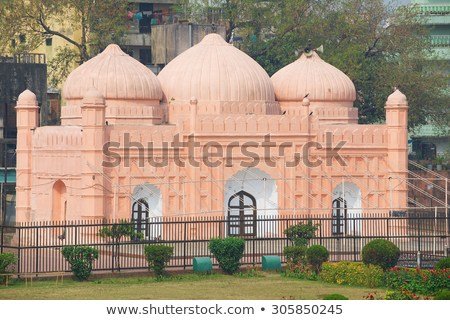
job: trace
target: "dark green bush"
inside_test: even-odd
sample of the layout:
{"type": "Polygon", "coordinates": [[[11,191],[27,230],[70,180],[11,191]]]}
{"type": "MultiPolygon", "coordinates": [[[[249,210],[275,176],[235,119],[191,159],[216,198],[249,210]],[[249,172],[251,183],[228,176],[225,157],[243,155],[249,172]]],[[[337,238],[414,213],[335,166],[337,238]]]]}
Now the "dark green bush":
{"type": "Polygon", "coordinates": [[[399,291],[404,290],[419,294],[428,295],[432,295],[441,290],[446,288],[450,288],[450,269],[436,270],[427,270],[407,268],[402,268],[394,267],[386,272],[385,277],[386,286],[391,289],[399,291]]]}
{"type": "Polygon", "coordinates": [[[365,264],[371,264],[379,266],[384,270],[394,267],[397,263],[400,256],[400,251],[398,247],[393,243],[387,240],[381,239],[377,239],[371,241],[364,246],[362,250],[362,259],[365,264]]]}
{"type": "Polygon", "coordinates": [[[92,266],[94,260],[98,259],[98,251],[96,248],[85,246],[67,246],[62,249],[61,253],[68,262],[74,275],[78,280],[83,281],[88,279],[92,271],[92,266]]]}
{"type": "Polygon", "coordinates": [[[380,287],[384,285],[384,272],[380,267],[373,265],[367,265],[358,262],[354,262],[340,261],[342,262],[332,263],[328,262],[324,263],[319,277],[323,282],[334,283],[341,285],[363,286],[372,288],[376,287],[380,287]]]}
{"type": "Polygon", "coordinates": [[[145,247],[145,255],[150,269],[154,272],[157,277],[165,275],[165,269],[167,264],[170,260],[173,254],[173,247],[168,246],[164,245],[149,245],[145,247]]]}
{"type": "Polygon", "coordinates": [[[288,246],[284,248],[283,252],[288,264],[297,265],[305,262],[305,259],[307,248],[306,246],[288,246]]]}
{"type": "Polygon", "coordinates": [[[450,257],[446,257],[438,261],[436,265],[435,264],[435,269],[439,270],[446,269],[450,269],[450,257]]]}
{"type": "Polygon", "coordinates": [[[306,258],[307,262],[312,268],[314,272],[319,273],[324,262],[328,261],[329,256],[329,252],[328,251],[324,246],[318,245],[311,245],[306,251],[306,258]]]}
{"type": "MultiPolygon", "coordinates": [[[[0,253],[0,274],[12,273],[14,270],[14,265],[16,261],[16,258],[14,254],[10,253],[0,253]]],[[[5,277],[1,276],[0,277],[0,283],[2,283],[5,281],[5,277]]]]}
{"type": "Polygon", "coordinates": [[[240,238],[231,237],[227,238],[215,238],[210,240],[209,244],[209,248],[211,252],[215,257],[219,263],[219,267],[227,274],[233,274],[239,270],[240,264],[240,260],[243,255],[245,247],[245,241],[240,238]]]}
{"type": "Polygon", "coordinates": [[[335,293],[333,294],[329,294],[324,297],[323,300],[349,300],[349,298],[345,296],[340,294],[335,293]]]}
{"type": "Polygon", "coordinates": [[[414,293],[407,290],[399,290],[397,291],[387,291],[386,293],[385,300],[418,300],[421,298],[415,294],[414,293]]]}
{"type": "Polygon", "coordinates": [[[314,237],[317,230],[318,230],[318,226],[313,224],[311,220],[307,224],[301,223],[288,227],[284,232],[284,233],[294,246],[307,246],[310,240],[314,237]]]}
{"type": "Polygon", "coordinates": [[[450,289],[444,289],[440,291],[434,296],[434,300],[450,300],[450,289]]]}

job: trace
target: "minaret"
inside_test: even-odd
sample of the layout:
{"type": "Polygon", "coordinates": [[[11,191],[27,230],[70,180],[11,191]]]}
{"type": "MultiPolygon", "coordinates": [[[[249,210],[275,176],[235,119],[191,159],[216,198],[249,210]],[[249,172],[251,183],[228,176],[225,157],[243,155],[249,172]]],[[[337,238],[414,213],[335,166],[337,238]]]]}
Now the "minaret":
{"type": "Polygon", "coordinates": [[[17,161],[16,166],[16,222],[27,222],[31,220],[31,193],[32,171],[32,142],[33,130],[39,126],[39,108],[35,94],[29,90],[26,90],[19,95],[16,108],[17,116],[17,136],[16,157],[17,161]]]}
{"type": "Polygon", "coordinates": [[[104,218],[104,173],[102,165],[103,159],[103,146],[105,142],[105,105],[104,96],[94,88],[90,88],[84,96],[81,109],[82,117],[82,137],[83,141],[82,154],[82,181],[81,186],[82,204],[82,219],[99,219],[104,218]]]}
{"type": "Polygon", "coordinates": [[[392,210],[401,210],[407,208],[407,192],[408,162],[408,104],[406,96],[398,90],[388,97],[385,108],[386,110],[386,122],[388,130],[387,149],[388,147],[388,167],[390,171],[389,176],[390,176],[389,189],[390,194],[388,195],[389,205],[392,210]]]}

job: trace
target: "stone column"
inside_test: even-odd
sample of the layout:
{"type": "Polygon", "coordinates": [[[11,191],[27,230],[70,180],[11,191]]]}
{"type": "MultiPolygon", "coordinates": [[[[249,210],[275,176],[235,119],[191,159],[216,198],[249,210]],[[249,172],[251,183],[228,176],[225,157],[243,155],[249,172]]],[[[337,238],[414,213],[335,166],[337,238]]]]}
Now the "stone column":
{"type": "Polygon", "coordinates": [[[16,157],[17,161],[16,166],[16,222],[29,222],[31,219],[31,195],[32,173],[32,142],[33,130],[39,126],[39,108],[35,94],[29,90],[26,90],[19,95],[16,108],[17,116],[17,138],[16,157]]]}
{"type": "Polygon", "coordinates": [[[104,186],[105,176],[102,164],[104,159],[103,152],[103,146],[105,142],[105,102],[103,97],[95,88],[91,88],[85,95],[83,99],[83,104],[81,108],[82,118],[82,128],[83,132],[82,137],[83,141],[82,152],[82,175],[81,205],[82,211],[81,215],[83,219],[100,219],[105,217],[104,207],[105,197],[105,191],[104,186]]]}
{"type": "Polygon", "coordinates": [[[388,97],[385,108],[386,112],[386,122],[388,130],[387,142],[388,156],[388,164],[390,181],[388,183],[389,187],[388,192],[389,205],[392,210],[404,210],[407,206],[407,188],[408,168],[408,147],[407,143],[408,135],[408,104],[406,96],[398,90],[388,97]]]}

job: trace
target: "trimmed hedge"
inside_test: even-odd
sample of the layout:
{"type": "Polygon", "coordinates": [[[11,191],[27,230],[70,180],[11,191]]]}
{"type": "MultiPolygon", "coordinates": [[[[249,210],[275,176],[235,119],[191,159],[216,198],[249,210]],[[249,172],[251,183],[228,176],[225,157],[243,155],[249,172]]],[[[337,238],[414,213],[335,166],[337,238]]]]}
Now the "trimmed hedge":
{"type": "Polygon", "coordinates": [[[155,275],[159,277],[165,275],[165,269],[167,264],[170,260],[173,254],[173,247],[168,246],[164,245],[148,245],[144,247],[145,254],[149,267],[149,269],[153,271],[155,275]]]}
{"type": "Polygon", "coordinates": [[[434,296],[434,300],[450,300],[450,289],[445,289],[440,291],[434,296]]]}
{"type": "Polygon", "coordinates": [[[369,264],[376,265],[380,267],[384,270],[394,267],[397,263],[400,256],[400,251],[398,247],[393,243],[387,240],[383,239],[377,239],[371,241],[364,246],[361,253],[362,255],[362,259],[365,264],[369,264]]]}
{"type": "MultiPolygon", "coordinates": [[[[12,273],[14,270],[14,265],[17,260],[14,254],[10,253],[0,253],[0,274],[12,273]]],[[[0,276],[0,283],[2,283],[6,280],[4,276],[0,276]]]]}
{"type": "Polygon", "coordinates": [[[93,261],[98,259],[99,253],[97,249],[92,247],[84,246],[64,246],[61,252],[63,256],[68,262],[74,275],[79,281],[83,281],[88,279],[92,271],[93,261]]]}
{"type": "Polygon", "coordinates": [[[324,262],[328,261],[329,256],[329,252],[328,251],[324,246],[318,245],[311,245],[306,251],[306,258],[307,262],[312,268],[314,272],[319,273],[324,262]]]}
{"type": "Polygon", "coordinates": [[[209,244],[209,248],[211,252],[215,257],[218,260],[219,266],[224,272],[228,274],[232,274],[236,273],[239,269],[240,265],[240,260],[243,256],[244,251],[245,247],[245,243],[244,239],[232,237],[226,238],[215,238],[210,240],[209,244]]]}
{"type": "Polygon", "coordinates": [[[283,252],[285,257],[288,264],[297,265],[305,262],[305,258],[307,249],[307,247],[302,245],[294,246],[296,245],[292,246],[288,246],[283,249],[283,252]]]}
{"type": "Polygon", "coordinates": [[[340,262],[332,263],[328,262],[323,264],[321,273],[320,274],[320,279],[325,282],[338,284],[340,285],[363,286],[372,288],[384,286],[384,273],[381,267],[373,265],[368,265],[358,262],[352,262],[342,261],[340,262]]]}
{"type": "Polygon", "coordinates": [[[438,261],[435,267],[435,269],[439,270],[446,269],[450,269],[450,257],[446,257],[438,261]]]}
{"type": "Polygon", "coordinates": [[[336,293],[332,294],[329,294],[324,297],[323,300],[349,300],[349,298],[341,294],[337,294],[336,293]]]}

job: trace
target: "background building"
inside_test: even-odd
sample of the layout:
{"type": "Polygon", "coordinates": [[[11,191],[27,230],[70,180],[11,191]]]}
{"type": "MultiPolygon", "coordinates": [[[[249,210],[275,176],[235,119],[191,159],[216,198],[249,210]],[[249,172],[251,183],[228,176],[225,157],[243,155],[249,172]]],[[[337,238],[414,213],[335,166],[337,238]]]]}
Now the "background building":
{"type": "MultiPolygon", "coordinates": [[[[418,6],[419,13],[423,18],[423,22],[429,27],[431,35],[431,41],[434,55],[429,58],[437,61],[444,62],[448,74],[450,74],[450,2],[447,0],[414,0],[412,3],[418,6]]],[[[410,149],[416,159],[423,160],[433,160],[437,157],[439,162],[443,162],[448,161],[448,156],[450,152],[450,128],[439,128],[431,124],[418,127],[410,133],[410,149]]],[[[450,94],[450,83],[448,93],[450,94]]],[[[448,107],[450,108],[450,102],[448,107]]]]}
{"type": "Polygon", "coordinates": [[[15,218],[15,188],[16,176],[15,172],[16,162],[16,152],[15,154],[17,133],[16,118],[16,112],[15,108],[19,94],[24,90],[28,88],[36,92],[37,100],[41,110],[40,118],[42,123],[47,123],[49,115],[49,106],[47,103],[47,76],[45,55],[39,54],[23,54],[12,57],[0,57],[0,196],[0,222],[6,220],[7,223],[12,223],[15,218]]]}

